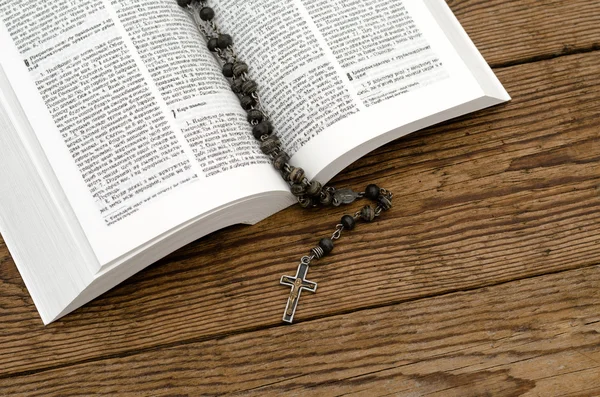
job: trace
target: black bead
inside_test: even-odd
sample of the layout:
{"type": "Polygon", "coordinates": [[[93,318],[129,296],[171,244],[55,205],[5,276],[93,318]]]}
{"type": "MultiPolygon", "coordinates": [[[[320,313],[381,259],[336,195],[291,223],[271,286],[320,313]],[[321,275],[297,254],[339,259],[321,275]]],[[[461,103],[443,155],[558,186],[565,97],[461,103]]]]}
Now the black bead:
{"type": "Polygon", "coordinates": [[[217,40],[217,44],[220,49],[224,50],[233,44],[233,39],[230,35],[226,34],[220,34],[217,40]]]}
{"type": "Polygon", "coordinates": [[[279,149],[280,142],[278,138],[275,136],[270,136],[260,143],[260,147],[261,151],[266,155],[270,155],[275,152],[279,149]]]}
{"type": "Polygon", "coordinates": [[[392,203],[390,199],[384,196],[383,196],[378,199],[379,206],[384,210],[388,210],[392,208],[392,203]]]}
{"type": "Polygon", "coordinates": [[[181,7],[187,7],[191,4],[192,0],[177,0],[178,5],[181,7]]]}
{"type": "Polygon", "coordinates": [[[353,217],[349,215],[345,215],[341,218],[341,222],[340,222],[346,230],[353,230],[356,224],[354,217],[353,217]]]}
{"type": "Polygon", "coordinates": [[[244,95],[240,98],[240,102],[243,109],[247,110],[253,107],[256,103],[255,99],[253,97],[244,95]]]}
{"type": "Polygon", "coordinates": [[[313,206],[313,201],[309,198],[302,196],[298,197],[298,199],[299,205],[303,208],[309,208],[313,206]]]}
{"type": "Polygon", "coordinates": [[[370,184],[366,187],[365,192],[365,196],[368,198],[372,200],[376,200],[378,198],[380,193],[380,188],[376,185],[374,184],[370,184]]]}
{"type": "Polygon", "coordinates": [[[327,206],[332,204],[333,200],[333,194],[329,191],[325,190],[324,192],[323,190],[320,196],[320,200],[319,200],[321,204],[327,206]]]}
{"type": "Polygon", "coordinates": [[[369,222],[375,219],[375,210],[369,205],[362,207],[361,212],[361,214],[360,212],[361,218],[365,221],[369,222]]]}
{"type": "Polygon", "coordinates": [[[200,10],[199,14],[200,18],[205,21],[209,21],[213,19],[215,14],[213,9],[209,7],[204,7],[200,10]]]}
{"type": "Polygon", "coordinates": [[[257,90],[258,87],[256,82],[252,80],[248,80],[244,82],[242,86],[242,90],[245,94],[249,95],[253,93],[257,90]]]}
{"type": "Polygon", "coordinates": [[[247,73],[248,71],[248,66],[246,63],[242,62],[236,62],[233,67],[233,70],[234,76],[238,77],[244,73],[247,73]]]}
{"type": "Polygon", "coordinates": [[[268,121],[263,121],[253,127],[253,135],[255,139],[260,140],[262,136],[268,136],[272,134],[273,132],[273,128],[272,124],[268,121]]]}
{"type": "Polygon", "coordinates": [[[211,52],[215,52],[218,46],[218,42],[217,38],[210,38],[207,43],[208,48],[211,52]]]}
{"type": "Polygon", "coordinates": [[[225,63],[223,66],[222,70],[225,77],[229,78],[233,77],[233,64],[231,63],[225,63]]]}
{"type": "Polygon", "coordinates": [[[299,184],[293,184],[290,188],[291,193],[296,196],[300,196],[304,195],[305,191],[305,187],[303,185],[299,184]]]}
{"type": "Polygon", "coordinates": [[[313,180],[313,182],[312,180],[307,188],[306,193],[307,195],[312,197],[319,196],[322,190],[322,186],[320,182],[313,180]]]}
{"type": "MultiPolygon", "coordinates": [[[[274,159],[273,161],[273,165],[276,169],[281,171],[287,163],[289,160],[289,156],[288,154],[284,152],[280,152],[274,159]]],[[[284,179],[286,179],[285,176],[284,179]]]]}
{"type": "Polygon", "coordinates": [[[247,114],[247,118],[248,122],[254,124],[259,123],[264,120],[264,115],[261,110],[255,109],[250,109],[247,114]]]}
{"type": "Polygon", "coordinates": [[[289,177],[289,181],[295,183],[301,183],[304,177],[305,177],[305,173],[303,169],[299,167],[292,167],[289,177]]]}
{"type": "Polygon", "coordinates": [[[231,87],[233,92],[238,94],[241,93],[243,81],[240,79],[234,79],[232,82],[231,87]]]}
{"type": "Polygon", "coordinates": [[[318,244],[323,250],[325,255],[329,253],[333,250],[334,246],[332,239],[328,238],[324,238],[320,240],[318,244]]]}

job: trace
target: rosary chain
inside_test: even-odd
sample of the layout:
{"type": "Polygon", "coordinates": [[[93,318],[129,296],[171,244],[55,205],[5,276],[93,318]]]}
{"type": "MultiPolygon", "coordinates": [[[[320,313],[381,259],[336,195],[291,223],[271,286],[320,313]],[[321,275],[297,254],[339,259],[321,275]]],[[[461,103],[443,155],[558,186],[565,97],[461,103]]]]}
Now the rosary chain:
{"type": "Polygon", "coordinates": [[[331,186],[323,186],[318,181],[310,180],[305,176],[304,170],[289,163],[290,156],[281,146],[280,140],[274,133],[274,128],[261,102],[257,83],[248,76],[249,66],[240,60],[233,44],[233,38],[228,34],[222,32],[214,20],[214,10],[208,6],[208,0],[177,0],[178,4],[192,13],[196,25],[207,41],[208,49],[217,55],[221,62],[222,71],[225,77],[230,79],[232,89],[238,96],[241,105],[247,112],[247,118],[252,128],[253,135],[260,143],[260,150],[270,157],[274,166],[281,174],[302,207],[307,208],[318,206],[349,204],[358,199],[365,197],[374,201],[376,206],[367,205],[352,215],[343,215],[330,238],[322,238],[317,245],[310,250],[309,254],[301,258],[301,264],[309,265],[313,260],[322,258],[331,252],[335,241],[341,237],[344,230],[353,230],[358,220],[370,222],[392,207],[393,193],[374,184],[369,184],[363,192],[356,192],[350,189],[337,189],[331,186]]]}

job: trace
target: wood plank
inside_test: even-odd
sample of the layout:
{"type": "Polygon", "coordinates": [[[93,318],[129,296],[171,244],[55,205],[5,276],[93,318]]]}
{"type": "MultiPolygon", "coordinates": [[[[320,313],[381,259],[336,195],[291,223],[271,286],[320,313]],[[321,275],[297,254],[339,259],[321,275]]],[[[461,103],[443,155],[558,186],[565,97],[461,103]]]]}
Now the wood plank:
{"type": "MultiPolygon", "coordinates": [[[[503,69],[499,75],[515,99],[509,104],[430,129],[390,144],[357,162],[336,180],[359,187],[376,180],[396,193],[397,207],[372,225],[362,225],[338,243],[334,253],[311,271],[311,278],[319,282],[319,293],[303,297],[296,319],[300,321],[460,290],[471,289],[535,275],[600,263],[600,226],[599,117],[596,106],[600,99],[596,54],[584,54],[503,69]],[[348,280],[358,280],[358,284],[348,289],[348,280]]],[[[119,354],[236,333],[279,324],[288,291],[277,285],[281,274],[293,273],[299,257],[320,237],[329,233],[336,219],[346,210],[304,212],[300,209],[289,209],[255,226],[230,228],[202,239],[163,260],[83,308],[44,329],[11,261],[0,261],[0,341],[4,353],[0,358],[0,376],[119,354]]]]}
{"type": "Polygon", "coordinates": [[[587,0],[469,0],[446,0],[467,32],[488,62],[494,66],[509,65],[567,54],[600,49],[600,2],[587,0]]]}
{"type": "Polygon", "coordinates": [[[8,395],[50,396],[101,395],[204,395],[279,396],[283,395],[326,396],[341,395],[370,396],[517,396],[597,395],[600,391],[600,265],[547,275],[468,292],[461,292],[311,321],[291,327],[283,326],[115,358],[0,380],[0,388],[8,395]]]}

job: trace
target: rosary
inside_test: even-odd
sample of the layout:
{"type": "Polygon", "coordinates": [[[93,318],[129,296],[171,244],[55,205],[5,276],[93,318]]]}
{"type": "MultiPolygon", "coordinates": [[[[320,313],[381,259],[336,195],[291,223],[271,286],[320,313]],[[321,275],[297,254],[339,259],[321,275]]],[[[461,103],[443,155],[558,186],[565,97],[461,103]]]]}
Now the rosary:
{"type": "Polygon", "coordinates": [[[214,20],[214,10],[207,5],[207,0],[177,0],[178,5],[191,12],[199,29],[205,36],[209,50],[217,55],[221,62],[223,76],[230,80],[232,90],[237,94],[243,109],[247,111],[247,119],[251,126],[253,135],[260,143],[260,148],[263,153],[271,158],[273,166],[278,170],[283,178],[290,186],[291,193],[296,196],[299,204],[302,208],[347,204],[364,197],[373,201],[376,206],[367,205],[352,215],[343,215],[331,237],[322,238],[315,247],[311,248],[308,254],[302,257],[295,276],[281,276],[280,284],[291,287],[283,317],[283,322],[292,323],[302,290],[316,292],[317,284],[306,279],[311,262],[322,258],[333,250],[335,241],[341,237],[343,231],[354,229],[357,221],[371,222],[383,212],[392,208],[392,193],[374,184],[369,184],[363,192],[356,192],[350,189],[336,189],[330,186],[323,186],[318,182],[307,178],[303,169],[289,164],[290,156],[282,149],[280,141],[274,133],[274,128],[260,102],[257,83],[248,77],[248,65],[240,60],[233,46],[233,38],[228,34],[221,32],[214,20]]]}

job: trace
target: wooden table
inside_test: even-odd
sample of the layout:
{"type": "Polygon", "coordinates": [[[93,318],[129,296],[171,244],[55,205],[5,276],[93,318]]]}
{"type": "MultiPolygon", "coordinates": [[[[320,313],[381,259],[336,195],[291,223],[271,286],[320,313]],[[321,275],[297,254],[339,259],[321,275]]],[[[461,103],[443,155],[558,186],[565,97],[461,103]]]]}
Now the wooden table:
{"type": "Polygon", "coordinates": [[[233,227],[208,236],[172,254],[86,306],[44,328],[4,244],[0,244],[0,395],[169,395],[319,396],[342,395],[379,396],[600,396],[600,3],[596,0],[452,0],[448,2],[514,99],[509,103],[430,128],[389,144],[354,164],[338,176],[334,183],[359,188],[374,180],[394,191],[396,207],[370,227],[363,227],[341,240],[323,266],[312,268],[310,278],[319,281],[319,293],[303,295],[294,326],[282,325],[281,315],[289,290],[279,285],[279,275],[293,273],[299,257],[320,237],[327,234],[344,209],[327,213],[291,208],[253,227],[233,227]]]}

